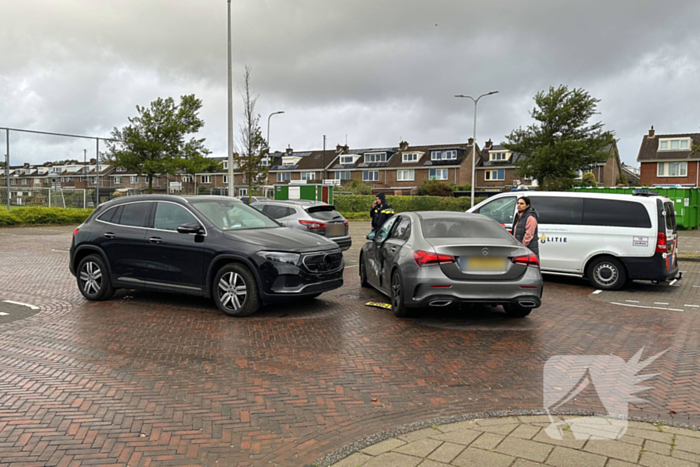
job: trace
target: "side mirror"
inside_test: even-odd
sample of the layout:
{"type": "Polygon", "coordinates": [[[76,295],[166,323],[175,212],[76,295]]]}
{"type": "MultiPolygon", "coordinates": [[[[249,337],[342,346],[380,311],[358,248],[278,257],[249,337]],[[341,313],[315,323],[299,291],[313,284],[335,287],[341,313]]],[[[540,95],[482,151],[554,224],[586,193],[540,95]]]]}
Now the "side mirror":
{"type": "Polygon", "coordinates": [[[376,235],[376,233],[374,232],[370,232],[366,237],[367,240],[374,240],[376,235]]]}
{"type": "Polygon", "coordinates": [[[202,228],[199,223],[188,223],[178,226],[177,229],[178,233],[185,234],[197,234],[201,232],[202,228]]]}

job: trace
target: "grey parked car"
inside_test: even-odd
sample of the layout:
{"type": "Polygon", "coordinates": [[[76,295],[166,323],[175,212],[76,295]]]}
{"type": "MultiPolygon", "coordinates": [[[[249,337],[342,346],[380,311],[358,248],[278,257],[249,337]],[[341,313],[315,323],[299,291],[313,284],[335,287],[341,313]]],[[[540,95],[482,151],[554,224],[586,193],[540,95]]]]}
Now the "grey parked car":
{"type": "Polygon", "coordinates": [[[446,307],[451,305],[482,303],[503,306],[508,316],[526,317],[532,309],[540,306],[543,284],[537,257],[503,229],[499,223],[483,215],[452,212],[410,212],[396,215],[385,222],[378,232],[369,234],[361,251],[359,272],[362,287],[371,286],[390,297],[393,313],[399,317],[407,317],[413,307],[446,307]]]}
{"type": "Polygon", "coordinates": [[[311,232],[324,236],[333,241],[344,251],[351,247],[352,241],[349,232],[349,223],[332,205],[317,201],[298,200],[272,201],[251,203],[251,206],[261,211],[279,223],[289,228],[311,232]]]}

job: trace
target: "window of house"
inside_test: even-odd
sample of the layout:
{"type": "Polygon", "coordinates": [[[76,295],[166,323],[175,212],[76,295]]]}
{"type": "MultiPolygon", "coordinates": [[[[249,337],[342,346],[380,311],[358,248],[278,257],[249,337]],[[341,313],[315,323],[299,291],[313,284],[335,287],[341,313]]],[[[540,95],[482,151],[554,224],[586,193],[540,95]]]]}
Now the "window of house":
{"type": "Polygon", "coordinates": [[[415,170],[398,170],[397,173],[397,181],[414,181],[415,177],[415,170]]]}
{"type": "Polygon", "coordinates": [[[228,170],[228,162],[229,161],[225,160],[223,162],[223,168],[224,170],[228,170]]]}
{"type": "Polygon", "coordinates": [[[662,177],[687,177],[687,162],[666,162],[664,163],[657,163],[657,176],[662,177]]]}
{"type": "Polygon", "coordinates": [[[28,180],[26,179],[22,179],[22,185],[26,186],[28,184],[28,180]]]}
{"type": "Polygon", "coordinates": [[[183,177],[182,175],[182,182],[192,182],[192,176],[188,175],[184,175],[183,177]]]}
{"type": "Polygon", "coordinates": [[[415,163],[419,161],[419,157],[420,157],[418,153],[403,153],[402,156],[402,162],[405,163],[415,163]]]}
{"type": "Polygon", "coordinates": [[[211,176],[209,175],[203,175],[205,176],[201,176],[201,183],[204,184],[211,184],[211,176]]]}
{"type": "Polygon", "coordinates": [[[431,161],[452,160],[457,160],[457,150],[447,150],[445,151],[431,151],[431,161]]]}
{"type": "Polygon", "coordinates": [[[15,179],[11,179],[11,185],[15,185],[17,184],[17,180],[15,179]]]}
{"type": "Polygon", "coordinates": [[[691,139],[687,137],[686,138],[664,139],[659,139],[659,144],[658,151],[668,151],[689,150],[691,146],[691,139]]]}
{"type": "Polygon", "coordinates": [[[350,164],[354,163],[353,158],[354,160],[353,156],[341,156],[340,159],[340,164],[350,164]]]}
{"type": "Polygon", "coordinates": [[[130,176],[130,184],[134,185],[138,183],[138,176],[130,176]]]}
{"type": "Polygon", "coordinates": [[[302,172],[301,175],[301,180],[305,180],[307,181],[316,179],[316,175],[315,172],[302,172]]]}
{"type": "Polygon", "coordinates": [[[509,153],[505,152],[494,152],[490,153],[490,160],[493,161],[504,161],[509,159],[509,153]]]}
{"type": "Polygon", "coordinates": [[[269,157],[264,157],[266,158],[262,158],[260,162],[260,165],[264,167],[268,167],[270,165],[270,161],[269,157]]]}
{"type": "Polygon", "coordinates": [[[281,182],[290,181],[291,179],[291,172],[281,172],[276,174],[277,182],[281,182]]]}
{"type": "Polygon", "coordinates": [[[378,181],[379,177],[379,171],[363,171],[363,176],[362,180],[365,181],[378,181]]]}
{"type": "Polygon", "coordinates": [[[349,171],[337,171],[339,172],[335,172],[334,178],[337,180],[350,180],[351,178],[351,172],[349,171]]]}
{"type": "Polygon", "coordinates": [[[228,184],[228,175],[224,175],[223,178],[223,184],[226,185],[228,184]]]}
{"type": "Polygon", "coordinates": [[[121,176],[118,176],[114,177],[114,184],[122,184],[122,178],[121,176]]]}
{"type": "Polygon", "coordinates": [[[500,181],[505,180],[505,169],[499,169],[495,170],[490,170],[485,172],[485,180],[496,181],[500,181]]]}
{"type": "Polygon", "coordinates": [[[429,172],[429,179],[432,180],[447,180],[448,178],[448,169],[430,169],[429,172]]]}
{"type": "Polygon", "coordinates": [[[126,172],[126,168],[124,167],[117,167],[116,170],[118,172],[126,172]]]}
{"type": "Polygon", "coordinates": [[[384,152],[380,153],[375,153],[365,154],[365,162],[386,162],[387,158],[387,154],[384,152]]]}
{"type": "Polygon", "coordinates": [[[239,196],[248,196],[248,189],[246,188],[240,188],[238,189],[239,193],[239,196]]]}

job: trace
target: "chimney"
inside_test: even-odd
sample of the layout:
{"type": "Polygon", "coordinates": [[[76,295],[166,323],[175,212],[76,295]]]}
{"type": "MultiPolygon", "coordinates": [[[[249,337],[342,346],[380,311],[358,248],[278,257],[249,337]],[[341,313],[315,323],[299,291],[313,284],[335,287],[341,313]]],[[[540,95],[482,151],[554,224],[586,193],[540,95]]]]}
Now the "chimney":
{"type": "Polygon", "coordinates": [[[293,152],[293,150],[289,145],[287,149],[286,148],[286,153],[287,155],[291,155],[293,152]]]}
{"type": "Polygon", "coordinates": [[[25,169],[26,169],[30,168],[30,164],[28,163],[24,163],[24,165],[23,165],[25,169]]]}
{"type": "Polygon", "coordinates": [[[89,164],[91,165],[95,165],[96,163],[96,159],[92,158],[89,160],[89,164]]]}
{"type": "Polygon", "coordinates": [[[399,147],[401,151],[404,151],[408,149],[409,145],[410,144],[406,141],[402,141],[399,143],[399,147]]]}
{"type": "Polygon", "coordinates": [[[472,145],[474,143],[474,139],[473,138],[469,138],[468,141],[468,145],[472,145]]]}
{"type": "Polygon", "coordinates": [[[655,131],[653,125],[652,125],[649,131],[648,136],[649,138],[653,138],[655,134],[655,131]]]}
{"type": "Polygon", "coordinates": [[[493,146],[492,140],[490,138],[489,140],[485,142],[484,149],[488,150],[492,148],[493,146]]]}

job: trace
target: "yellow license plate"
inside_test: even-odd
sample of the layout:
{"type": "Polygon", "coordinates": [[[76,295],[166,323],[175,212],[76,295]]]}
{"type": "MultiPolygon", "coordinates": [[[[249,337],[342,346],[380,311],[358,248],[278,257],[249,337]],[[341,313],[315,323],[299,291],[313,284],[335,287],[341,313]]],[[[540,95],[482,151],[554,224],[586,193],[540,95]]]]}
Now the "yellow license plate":
{"type": "Polygon", "coordinates": [[[466,271],[505,271],[507,265],[506,258],[488,257],[471,257],[466,259],[466,271]]]}

